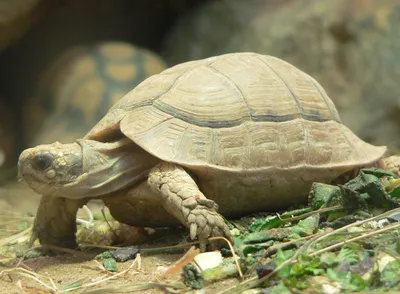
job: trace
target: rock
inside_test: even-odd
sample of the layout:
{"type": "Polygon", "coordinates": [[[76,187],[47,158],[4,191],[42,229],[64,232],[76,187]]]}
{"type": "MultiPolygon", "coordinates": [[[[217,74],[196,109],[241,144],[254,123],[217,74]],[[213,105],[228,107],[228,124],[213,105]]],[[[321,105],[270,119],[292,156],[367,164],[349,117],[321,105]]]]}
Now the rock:
{"type": "Polygon", "coordinates": [[[229,48],[228,44],[238,34],[240,35],[257,15],[262,11],[274,11],[279,8],[294,0],[249,0],[245,1],[239,0],[223,0],[221,1],[212,1],[183,16],[177,23],[167,36],[164,43],[163,56],[169,64],[174,65],[186,61],[205,58],[214,55],[237,51],[235,47],[229,48]]]}
{"type": "Polygon", "coordinates": [[[165,56],[168,62],[175,63],[177,59],[195,59],[217,54],[236,51],[250,51],[277,56],[300,68],[318,80],[326,90],[338,108],[344,123],[363,139],[377,145],[387,145],[394,150],[400,150],[400,139],[397,135],[400,131],[400,89],[396,83],[400,78],[400,57],[398,53],[400,48],[400,1],[386,0],[340,0],[334,1],[304,0],[290,1],[284,4],[276,5],[276,1],[262,1],[270,4],[264,6],[259,5],[259,0],[246,1],[250,9],[246,5],[236,6],[236,14],[231,12],[234,8],[227,4],[234,1],[211,2],[209,7],[196,15],[190,21],[182,22],[186,27],[176,28],[170,38],[176,46],[175,52],[171,46],[165,45],[165,56]],[[225,25],[233,22],[236,26],[225,30],[225,25]],[[192,34],[193,38],[189,40],[185,37],[192,34]]]}
{"type": "Polygon", "coordinates": [[[0,39],[0,51],[1,51],[20,38],[30,29],[31,25],[37,21],[43,14],[48,5],[49,1],[47,0],[2,0],[0,3],[0,32],[1,30],[0,39]]]}
{"type": "Polygon", "coordinates": [[[16,151],[15,148],[16,140],[15,123],[14,118],[10,111],[10,109],[6,103],[0,100],[0,180],[1,182],[6,175],[3,175],[2,169],[9,167],[15,160],[15,155],[16,151]]]}

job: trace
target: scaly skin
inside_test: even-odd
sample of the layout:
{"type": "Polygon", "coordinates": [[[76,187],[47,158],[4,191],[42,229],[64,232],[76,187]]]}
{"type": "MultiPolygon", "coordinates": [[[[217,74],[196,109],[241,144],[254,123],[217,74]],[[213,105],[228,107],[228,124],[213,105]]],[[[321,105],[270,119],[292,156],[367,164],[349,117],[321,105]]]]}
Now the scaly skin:
{"type": "Polygon", "coordinates": [[[199,238],[201,251],[205,252],[207,244],[207,238],[215,236],[223,236],[232,242],[232,237],[228,227],[225,222],[222,216],[217,212],[218,206],[214,201],[207,199],[199,189],[195,182],[187,172],[181,167],[174,164],[162,162],[152,169],[149,174],[148,181],[150,187],[153,191],[157,191],[162,198],[162,202],[164,207],[168,212],[176,217],[183,224],[190,229],[190,235],[191,239],[199,238]]]}
{"type": "Polygon", "coordinates": [[[383,168],[399,176],[400,178],[400,168],[399,170],[400,164],[400,156],[392,156],[382,159],[383,163],[383,168]]]}
{"type": "Polygon", "coordinates": [[[77,229],[76,224],[76,216],[78,209],[87,203],[90,199],[80,199],[78,200],[44,195],[41,199],[37,212],[33,227],[33,231],[30,242],[32,244],[37,237],[42,245],[53,245],[65,248],[76,249],[78,246],[76,242],[75,234],[77,229]]]}

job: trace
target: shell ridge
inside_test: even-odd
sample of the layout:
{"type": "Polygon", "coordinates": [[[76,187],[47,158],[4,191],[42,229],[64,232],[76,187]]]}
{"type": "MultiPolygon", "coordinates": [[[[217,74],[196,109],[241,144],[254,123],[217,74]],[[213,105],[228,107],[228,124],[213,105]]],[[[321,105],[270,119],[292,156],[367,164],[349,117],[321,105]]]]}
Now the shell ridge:
{"type": "MultiPolygon", "coordinates": [[[[349,139],[346,133],[345,131],[344,133],[343,127],[339,129],[342,135],[346,141],[351,147],[351,150],[362,150],[363,154],[363,158],[367,158],[368,156],[367,151],[363,148],[361,148],[355,145],[352,140],[349,139]]],[[[352,153],[352,156],[353,160],[357,161],[357,158],[354,158],[354,153],[352,153]]]]}
{"type": "Polygon", "coordinates": [[[306,163],[309,162],[310,151],[310,147],[309,136],[308,129],[306,129],[306,126],[303,120],[304,119],[300,119],[301,122],[303,126],[304,138],[305,145],[303,150],[304,154],[304,160],[306,163]]]}
{"type": "Polygon", "coordinates": [[[186,115],[186,113],[174,107],[162,102],[156,104],[150,105],[157,109],[167,114],[175,117],[176,118],[191,124],[201,127],[220,128],[226,128],[240,125],[242,122],[241,120],[225,121],[221,121],[223,120],[213,122],[211,121],[203,121],[191,119],[186,115]]]}
{"type": "MultiPolygon", "coordinates": [[[[134,113],[129,113],[121,119],[119,123],[119,127],[122,133],[148,152],[156,156],[158,156],[157,155],[150,151],[148,147],[146,147],[146,144],[142,144],[138,142],[137,138],[139,137],[143,137],[143,138],[147,136],[147,131],[142,130],[138,132],[133,132],[134,128],[131,127],[132,123],[132,117],[136,118],[138,114],[134,113]]],[[[170,116],[171,117],[166,117],[154,123],[151,127],[153,129],[162,124],[174,119],[174,117],[170,116]]]]}
{"type": "MultiPolygon", "coordinates": [[[[177,77],[175,79],[168,89],[167,89],[162,93],[158,95],[151,100],[149,105],[150,105],[156,108],[161,111],[170,115],[174,115],[170,113],[169,113],[165,111],[164,110],[162,106],[163,104],[166,105],[165,103],[159,103],[159,105],[156,105],[155,103],[173,88],[182,77],[191,70],[193,69],[191,68],[189,68],[184,71],[177,77]]],[[[141,106],[137,107],[140,108],[141,106]]]]}
{"type": "Polygon", "coordinates": [[[316,84],[314,79],[310,77],[309,79],[313,85],[317,90],[322,98],[322,99],[326,106],[329,111],[330,115],[332,120],[337,121],[339,123],[341,123],[341,120],[339,116],[339,120],[336,119],[331,109],[331,107],[329,107],[328,100],[327,102],[326,96],[316,84]]]}
{"type": "Polygon", "coordinates": [[[212,63],[210,63],[206,65],[211,69],[217,74],[225,78],[235,89],[239,94],[247,108],[249,117],[251,121],[254,121],[253,117],[251,113],[251,110],[249,106],[245,96],[243,92],[236,84],[233,80],[223,73],[218,70],[214,67],[213,68],[212,63]]]}
{"type": "Polygon", "coordinates": [[[302,118],[303,116],[303,109],[300,102],[298,97],[292,90],[289,86],[285,79],[276,71],[264,60],[258,56],[256,56],[256,58],[271,70],[279,79],[284,85],[287,89],[293,98],[295,102],[301,116],[302,118]]]}
{"type": "Polygon", "coordinates": [[[213,162],[215,162],[216,154],[216,135],[215,131],[217,131],[213,128],[209,128],[211,131],[211,138],[212,146],[210,152],[210,160],[213,162]]]}
{"type": "Polygon", "coordinates": [[[162,93],[154,98],[152,101],[153,104],[164,95],[171,90],[184,75],[192,69],[193,68],[188,68],[179,75],[173,82],[168,89],[167,89],[162,93]]]}
{"type": "MultiPolygon", "coordinates": [[[[154,104],[155,102],[172,89],[174,85],[178,82],[178,80],[182,78],[182,76],[188,72],[192,68],[189,68],[184,71],[178,76],[176,78],[173,83],[171,83],[170,87],[166,89],[154,97],[150,99],[142,101],[136,102],[138,103],[134,103],[128,107],[123,107],[123,110],[128,111],[148,106],[153,106],[162,111],[166,113],[162,108],[161,109],[155,105],[154,104]]],[[[134,92],[136,88],[141,85],[138,85],[137,87],[127,94],[128,95],[134,95],[134,92]]],[[[111,108],[121,108],[119,104],[120,104],[120,102],[116,104],[111,108]]],[[[146,80],[141,83],[142,84],[147,81],[146,80]]],[[[155,75],[162,75],[162,73],[158,74],[155,75]]]]}
{"type": "MultiPolygon", "coordinates": [[[[246,149],[249,157],[249,159],[252,153],[251,150],[252,146],[254,146],[253,144],[253,140],[250,132],[248,126],[248,124],[244,123],[243,125],[245,128],[247,136],[247,147],[246,149]]],[[[244,165],[243,168],[246,168],[244,165]]]]}
{"type": "Polygon", "coordinates": [[[351,150],[356,150],[354,145],[351,140],[347,137],[346,133],[344,132],[342,128],[340,128],[340,133],[341,133],[343,137],[346,141],[351,147],[351,150]]]}
{"type": "Polygon", "coordinates": [[[183,145],[182,143],[184,139],[186,134],[189,127],[191,127],[191,125],[189,124],[187,124],[184,130],[185,131],[183,131],[178,144],[176,145],[179,146],[179,152],[176,152],[173,158],[174,162],[177,158],[178,154],[182,154],[182,150],[180,149],[184,146],[183,145]]]}
{"type": "Polygon", "coordinates": [[[309,162],[309,155],[310,145],[308,131],[307,133],[306,127],[303,120],[303,109],[300,103],[298,96],[292,91],[287,83],[283,78],[283,77],[276,72],[267,62],[258,56],[255,57],[259,60],[260,62],[266,66],[280,79],[287,89],[295,101],[297,107],[299,111],[300,115],[302,119],[300,119],[302,126],[304,137],[305,146],[304,147],[304,158],[305,162],[309,162]]]}

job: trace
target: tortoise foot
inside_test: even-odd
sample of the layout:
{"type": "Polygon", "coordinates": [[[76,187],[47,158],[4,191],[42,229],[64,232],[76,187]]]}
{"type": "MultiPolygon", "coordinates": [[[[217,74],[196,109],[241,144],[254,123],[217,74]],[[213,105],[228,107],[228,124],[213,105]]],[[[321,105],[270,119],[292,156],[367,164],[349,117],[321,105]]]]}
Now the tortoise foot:
{"type": "MultiPolygon", "coordinates": [[[[190,235],[191,239],[198,238],[200,243],[200,251],[205,252],[208,244],[208,238],[213,237],[224,237],[233,243],[233,240],[230,231],[222,216],[213,209],[209,207],[202,205],[198,205],[193,209],[191,210],[187,218],[187,222],[190,229],[190,235]]],[[[224,242],[220,241],[211,242],[208,247],[212,250],[223,246],[224,242]]]]}

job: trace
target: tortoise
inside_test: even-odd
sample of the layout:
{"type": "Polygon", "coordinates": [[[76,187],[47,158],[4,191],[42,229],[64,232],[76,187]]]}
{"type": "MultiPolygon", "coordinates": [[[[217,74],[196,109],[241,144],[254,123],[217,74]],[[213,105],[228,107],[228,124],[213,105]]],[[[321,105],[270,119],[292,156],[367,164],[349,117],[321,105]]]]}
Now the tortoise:
{"type": "Polygon", "coordinates": [[[100,198],[105,202],[114,218],[126,224],[138,226],[167,226],[181,224],[189,228],[191,238],[199,237],[201,251],[205,250],[209,236],[224,236],[231,239],[231,235],[223,217],[232,218],[259,211],[269,211],[305,200],[312,182],[328,183],[346,173],[367,166],[382,165],[386,147],[371,145],[361,140],[343,124],[333,103],[317,81],[292,65],[275,57],[249,52],[227,54],[179,64],[147,79],[116,103],[86,136],[69,144],[40,145],[22,152],[19,159],[19,176],[34,190],[43,195],[37,213],[33,231],[41,243],[69,247],[77,246],[75,238],[77,210],[91,199],[100,198]]]}
{"type": "Polygon", "coordinates": [[[66,50],[45,70],[40,79],[35,94],[25,107],[26,127],[26,141],[29,146],[33,146],[39,143],[52,143],[57,140],[66,143],[83,136],[106,114],[109,108],[134,87],[148,77],[165,69],[166,65],[160,57],[148,50],[138,47],[126,42],[109,41],[96,43],[85,46],[75,46],[66,50]]]}

